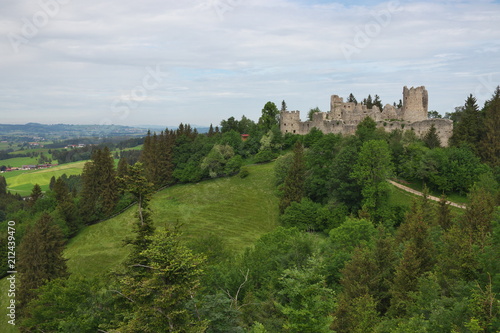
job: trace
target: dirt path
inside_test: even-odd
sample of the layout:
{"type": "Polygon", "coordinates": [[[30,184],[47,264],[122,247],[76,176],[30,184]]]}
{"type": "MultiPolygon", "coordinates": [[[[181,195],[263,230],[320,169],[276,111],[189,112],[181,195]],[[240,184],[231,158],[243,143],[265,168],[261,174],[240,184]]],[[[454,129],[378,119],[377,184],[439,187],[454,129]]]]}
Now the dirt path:
{"type": "MultiPolygon", "coordinates": [[[[406,186],[403,185],[391,180],[388,180],[388,182],[397,187],[403,190],[416,195],[423,196],[423,193],[406,186]]],[[[462,205],[449,201],[447,203],[452,206],[463,209],[467,209],[465,205],[462,205]]],[[[428,195],[428,199],[435,201],[440,201],[440,198],[434,196],[428,195]]]]}

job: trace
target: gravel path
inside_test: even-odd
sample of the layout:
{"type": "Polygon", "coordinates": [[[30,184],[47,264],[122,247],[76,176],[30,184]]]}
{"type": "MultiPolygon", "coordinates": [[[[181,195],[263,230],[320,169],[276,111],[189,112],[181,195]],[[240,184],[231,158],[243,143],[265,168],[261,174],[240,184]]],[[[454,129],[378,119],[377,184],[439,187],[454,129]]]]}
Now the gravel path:
{"type": "MultiPolygon", "coordinates": [[[[388,180],[388,182],[397,187],[405,191],[421,196],[423,196],[423,193],[406,186],[403,185],[391,180],[388,180]]],[[[449,201],[447,203],[452,206],[463,209],[466,209],[466,206],[449,201]]],[[[440,198],[434,196],[428,195],[428,199],[435,201],[440,201],[440,198]]]]}

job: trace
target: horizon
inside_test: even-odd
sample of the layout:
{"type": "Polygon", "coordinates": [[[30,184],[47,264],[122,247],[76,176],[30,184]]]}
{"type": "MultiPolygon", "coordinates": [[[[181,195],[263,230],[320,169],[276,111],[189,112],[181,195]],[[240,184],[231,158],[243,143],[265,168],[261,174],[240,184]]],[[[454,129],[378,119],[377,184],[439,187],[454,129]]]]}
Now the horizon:
{"type": "Polygon", "coordinates": [[[500,16],[500,2],[491,0],[392,1],[266,0],[235,1],[231,0],[190,0],[180,3],[151,0],[141,3],[115,0],[104,3],[93,0],[84,3],[51,0],[38,3],[7,3],[2,10],[5,18],[0,29],[0,51],[3,57],[0,67],[3,79],[0,85],[0,114],[4,123],[22,124],[26,122],[136,126],[135,124],[160,123],[218,124],[228,117],[258,119],[265,102],[271,101],[278,105],[285,99],[289,110],[299,110],[304,114],[314,106],[328,112],[330,95],[336,94],[345,98],[351,93],[359,100],[378,93],[384,105],[400,101],[403,86],[425,86],[429,93],[429,108],[443,115],[462,105],[469,94],[474,94],[481,108],[500,83],[500,32],[496,27],[496,17],[500,16]]]}

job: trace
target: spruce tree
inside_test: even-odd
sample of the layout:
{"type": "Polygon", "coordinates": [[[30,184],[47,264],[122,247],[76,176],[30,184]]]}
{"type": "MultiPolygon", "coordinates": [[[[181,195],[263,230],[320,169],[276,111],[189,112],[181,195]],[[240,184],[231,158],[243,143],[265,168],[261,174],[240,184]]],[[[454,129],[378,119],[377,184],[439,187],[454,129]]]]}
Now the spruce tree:
{"type": "Polygon", "coordinates": [[[28,205],[31,207],[33,207],[36,203],[42,196],[43,194],[41,188],[38,184],[35,184],[30,195],[29,202],[28,200],[28,205]]]}
{"type": "Polygon", "coordinates": [[[55,184],[56,180],[55,176],[52,176],[50,180],[49,187],[50,191],[51,189],[52,191],[55,184]]]}
{"type": "Polygon", "coordinates": [[[351,92],[347,99],[347,102],[352,102],[357,104],[357,100],[356,99],[352,93],[351,92]]]}
{"type": "Polygon", "coordinates": [[[498,86],[492,99],[486,102],[485,111],[485,117],[484,122],[485,132],[479,146],[479,150],[483,161],[494,167],[500,167],[500,86],[498,86]]]}
{"type": "Polygon", "coordinates": [[[81,211],[85,214],[86,222],[93,222],[111,214],[115,208],[118,198],[118,184],[112,155],[106,146],[103,150],[99,149],[93,152],[91,161],[85,164],[82,174],[82,190],[81,211]]]}
{"type": "Polygon", "coordinates": [[[285,178],[283,189],[283,193],[282,197],[280,201],[279,208],[282,215],[284,213],[286,208],[289,207],[292,202],[300,202],[305,193],[305,176],[306,170],[304,156],[304,152],[303,147],[301,142],[297,141],[295,145],[293,150],[294,154],[293,158],[292,163],[285,178]]]}
{"type": "Polygon", "coordinates": [[[56,200],[60,203],[61,203],[68,200],[69,198],[69,190],[67,185],[61,177],[58,177],[52,189],[55,194],[56,200]]]}
{"type": "Polygon", "coordinates": [[[437,133],[437,131],[434,124],[431,125],[431,126],[425,135],[424,134],[423,140],[427,147],[431,148],[429,149],[437,148],[441,146],[441,141],[437,133]]]}
{"type": "Polygon", "coordinates": [[[26,233],[19,247],[19,262],[18,266],[19,276],[19,284],[18,297],[21,309],[21,316],[28,315],[23,311],[28,303],[36,296],[36,289],[43,285],[49,281],[59,278],[63,278],[68,276],[66,264],[66,259],[63,258],[63,252],[65,243],[63,235],[59,227],[54,224],[50,215],[44,213],[26,233]]]}
{"type": "Polygon", "coordinates": [[[484,129],[483,122],[483,116],[477,105],[477,100],[472,94],[466,99],[460,120],[460,121],[454,124],[453,133],[450,139],[450,145],[455,146],[459,146],[463,144],[467,144],[476,149],[479,142],[483,134],[484,129]]]}
{"type": "Polygon", "coordinates": [[[0,177],[0,195],[7,194],[7,183],[5,177],[1,176],[0,177]]]}

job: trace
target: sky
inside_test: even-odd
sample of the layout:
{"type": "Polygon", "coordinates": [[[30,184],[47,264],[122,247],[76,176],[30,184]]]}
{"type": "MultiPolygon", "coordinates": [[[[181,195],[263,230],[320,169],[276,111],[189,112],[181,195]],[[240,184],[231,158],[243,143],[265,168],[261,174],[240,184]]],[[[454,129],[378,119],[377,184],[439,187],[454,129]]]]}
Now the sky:
{"type": "Polygon", "coordinates": [[[345,98],[351,93],[359,100],[378,93],[383,104],[400,101],[404,86],[425,86],[429,95],[429,109],[444,114],[463,104],[468,95],[473,93],[481,107],[500,83],[500,2],[481,0],[384,1],[274,0],[106,0],[20,0],[0,0],[0,123],[99,124],[175,126],[182,122],[200,126],[215,125],[232,116],[240,120],[243,115],[257,121],[266,102],[272,100],[280,109],[283,99],[289,110],[300,110],[304,119],[310,108],[318,107],[323,111],[329,111],[330,96],[335,94],[345,98]]]}

